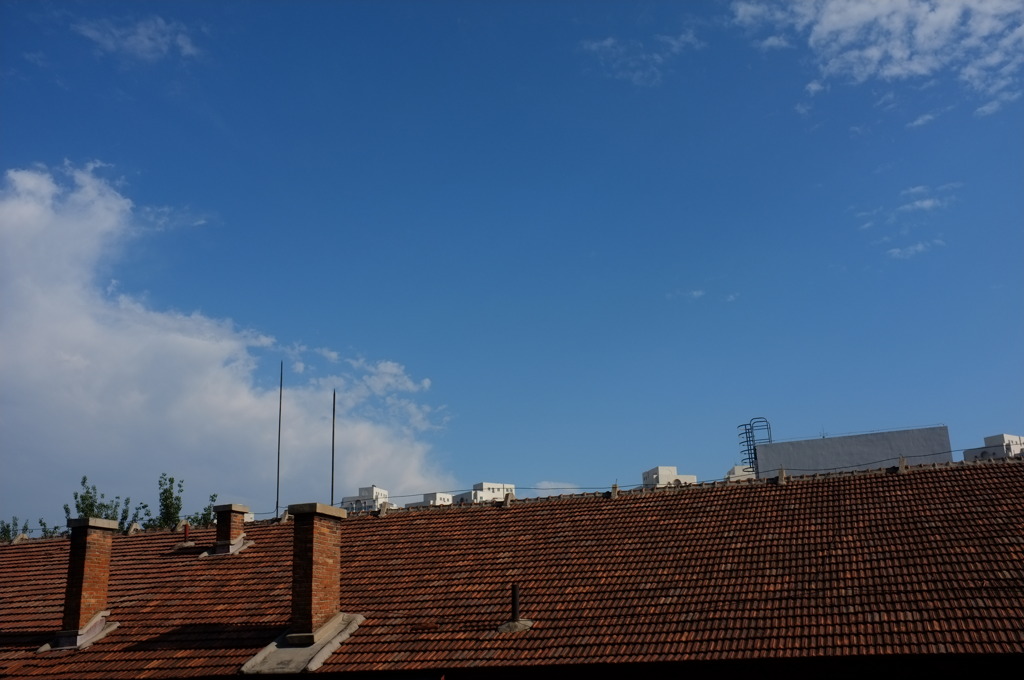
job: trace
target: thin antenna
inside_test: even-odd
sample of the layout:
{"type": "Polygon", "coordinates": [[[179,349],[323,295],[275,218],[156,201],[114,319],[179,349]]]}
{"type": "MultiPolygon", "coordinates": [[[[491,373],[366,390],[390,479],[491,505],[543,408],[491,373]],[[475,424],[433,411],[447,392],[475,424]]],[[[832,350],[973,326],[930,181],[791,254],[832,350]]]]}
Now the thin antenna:
{"type": "Polygon", "coordinates": [[[334,506],[334,493],[335,471],[335,430],[336,408],[336,388],[333,393],[332,402],[332,429],[331,452],[331,505],[334,506]]]}
{"type": "Polygon", "coordinates": [[[275,516],[279,516],[280,502],[279,503],[280,489],[280,471],[281,449],[281,431],[283,403],[283,359],[280,364],[279,401],[279,418],[278,427],[277,450],[277,486],[275,502],[275,516]]]}

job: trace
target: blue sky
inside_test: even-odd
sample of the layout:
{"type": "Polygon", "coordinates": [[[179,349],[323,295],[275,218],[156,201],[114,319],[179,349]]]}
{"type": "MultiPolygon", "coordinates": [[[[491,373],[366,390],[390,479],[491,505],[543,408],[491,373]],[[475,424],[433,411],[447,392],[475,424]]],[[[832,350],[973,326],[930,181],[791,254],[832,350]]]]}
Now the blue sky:
{"type": "Polygon", "coordinates": [[[946,423],[955,449],[980,446],[985,435],[1022,432],[1024,269],[1023,128],[1024,2],[820,2],[267,2],[249,3],[7,2],[0,4],[0,71],[2,292],[0,378],[0,516],[58,519],[84,473],[104,491],[154,503],[161,471],[186,480],[186,510],[197,509],[211,492],[265,514],[275,509],[278,362],[285,362],[281,503],[329,500],[331,390],[339,394],[337,497],[373,483],[401,496],[465,488],[481,480],[515,483],[521,496],[640,483],[641,471],[662,464],[713,481],[740,459],[736,425],[764,415],[780,440],[946,423]]]}

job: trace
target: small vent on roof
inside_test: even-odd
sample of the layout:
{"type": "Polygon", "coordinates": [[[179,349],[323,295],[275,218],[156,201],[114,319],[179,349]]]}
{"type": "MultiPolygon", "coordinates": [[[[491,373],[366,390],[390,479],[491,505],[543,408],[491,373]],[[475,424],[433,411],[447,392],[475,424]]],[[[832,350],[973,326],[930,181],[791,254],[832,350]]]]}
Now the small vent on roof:
{"type": "Polygon", "coordinates": [[[506,633],[511,632],[519,632],[529,630],[533,625],[533,621],[521,618],[520,613],[520,593],[518,584],[511,584],[511,619],[497,628],[498,632],[506,633]]]}

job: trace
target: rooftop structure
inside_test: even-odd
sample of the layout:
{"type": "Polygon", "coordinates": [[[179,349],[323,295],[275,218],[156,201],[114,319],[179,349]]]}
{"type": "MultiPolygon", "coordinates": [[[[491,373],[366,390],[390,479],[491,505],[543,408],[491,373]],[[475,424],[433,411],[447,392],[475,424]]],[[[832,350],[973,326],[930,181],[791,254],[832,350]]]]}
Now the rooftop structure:
{"type": "Polygon", "coordinates": [[[423,495],[423,500],[418,502],[407,503],[406,508],[421,507],[427,507],[441,505],[451,505],[453,502],[453,497],[451,493],[437,492],[423,495]]]}
{"type": "Polygon", "coordinates": [[[479,503],[499,500],[503,500],[508,493],[515,497],[515,486],[510,484],[487,482],[480,482],[473,485],[472,490],[453,495],[453,502],[457,504],[463,503],[466,504],[479,503]]]}
{"type": "Polygon", "coordinates": [[[1018,457],[1024,455],[1024,438],[1018,435],[1000,434],[984,438],[985,447],[966,449],[963,454],[965,461],[974,461],[1018,457]]]}
{"type": "Polygon", "coordinates": [[[753,467],[746,465],[735,465],[726,473],[726,481],[738,481],[756,478],[756,475],[753,467]]]}
{"type": "Polygon", "coordinates": [[[390,507],[389,498],[389,492],[385,489],[372,485],[369,487],[360,487],[358,496],[346,496],[342,498],[341,507],[346,510],[351,512],[370,511],[378,511],[383,508],[390,507]]]}
{"type": "Polygon", "coordinates": [[[694,475],[678,475],[676,466],[660,466],[644,472],[642,476],[644,488],[655,488],[665,486],[678,486],[686,484],[693,484],[697,483],[697,477],[694,475]]]}
{"type": "Polygon", "coordinates": [[[870,469],[896,465],[901,457],[913,465],[929,463],[945,463],[953,461],[948,431],[945,426],[931,427],[890,431],[782,442],[760,443],[756,444],[756,473],[759,478],[776,477],[781,469],[795,475],[870,469]]]}
{"type": "Polygon", "coordinates": [[[170,531],[122,536],[103,524],[76,520],[73,530],[88,540],[40,539],[0,547],[0,678],[175,678],[269,672],[278,677],[303,671],[336,678],[511,678],[628,677],[638,673],[690,677],[731,677],[746,673],[830,674],[1004,670],[1024,652],[1024,524],[1019,511],[1024,492],[1024,460],[1013,458],[987,462],[895,467],[870,471],[709,484],[345,515],[344,511],[314,503],[288,507],[293,521],[242,524],[243,506],[218,506],[218,529],[193,530],[189,544],[170,531]]]}

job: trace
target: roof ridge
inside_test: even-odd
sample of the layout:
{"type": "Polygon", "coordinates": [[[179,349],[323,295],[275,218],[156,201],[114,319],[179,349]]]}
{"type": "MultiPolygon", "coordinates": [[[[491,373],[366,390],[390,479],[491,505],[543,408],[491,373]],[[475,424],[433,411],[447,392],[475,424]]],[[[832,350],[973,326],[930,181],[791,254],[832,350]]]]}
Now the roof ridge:
{"type": "MultiPolygon", "coordinates": [[[[684,493],[722,488],[736,488],[752,486],[776,486],[778,482],[776,477],[735,479],[722,479],[706,480],[688,484],[647,487],[641,485],[630,488],[618,488],[618,497],[660,493],[684,493]]],[[[881,476],[895,474],[899,469],[899,465],[862,469],[818,471],[797,475],[786,471],[786,484],[825,479],[835,479],[856,476],[881,476]]],[[[442,512],[462,509],[504,507],[505,500],[488,500],[469,503],[459,503],[394,507],[388,508],[387,515],[396,512],[442,512]]],[[[956,461],[909,464],[904,467],[902,474],[915,473],[931,470],[950,469],[967,465],[1010,463],[1017,464],[1024,463],[1024,457],[973,461],[956,461]]],[[[613,499],[611,489],[604,491],[582,491],[577,493],[511,498],[510,505],[517,505],[594,498],[613,499]]],[[[350,516],[378,516],[378,511],[365,510],[351,513],[350,516]]]]}

